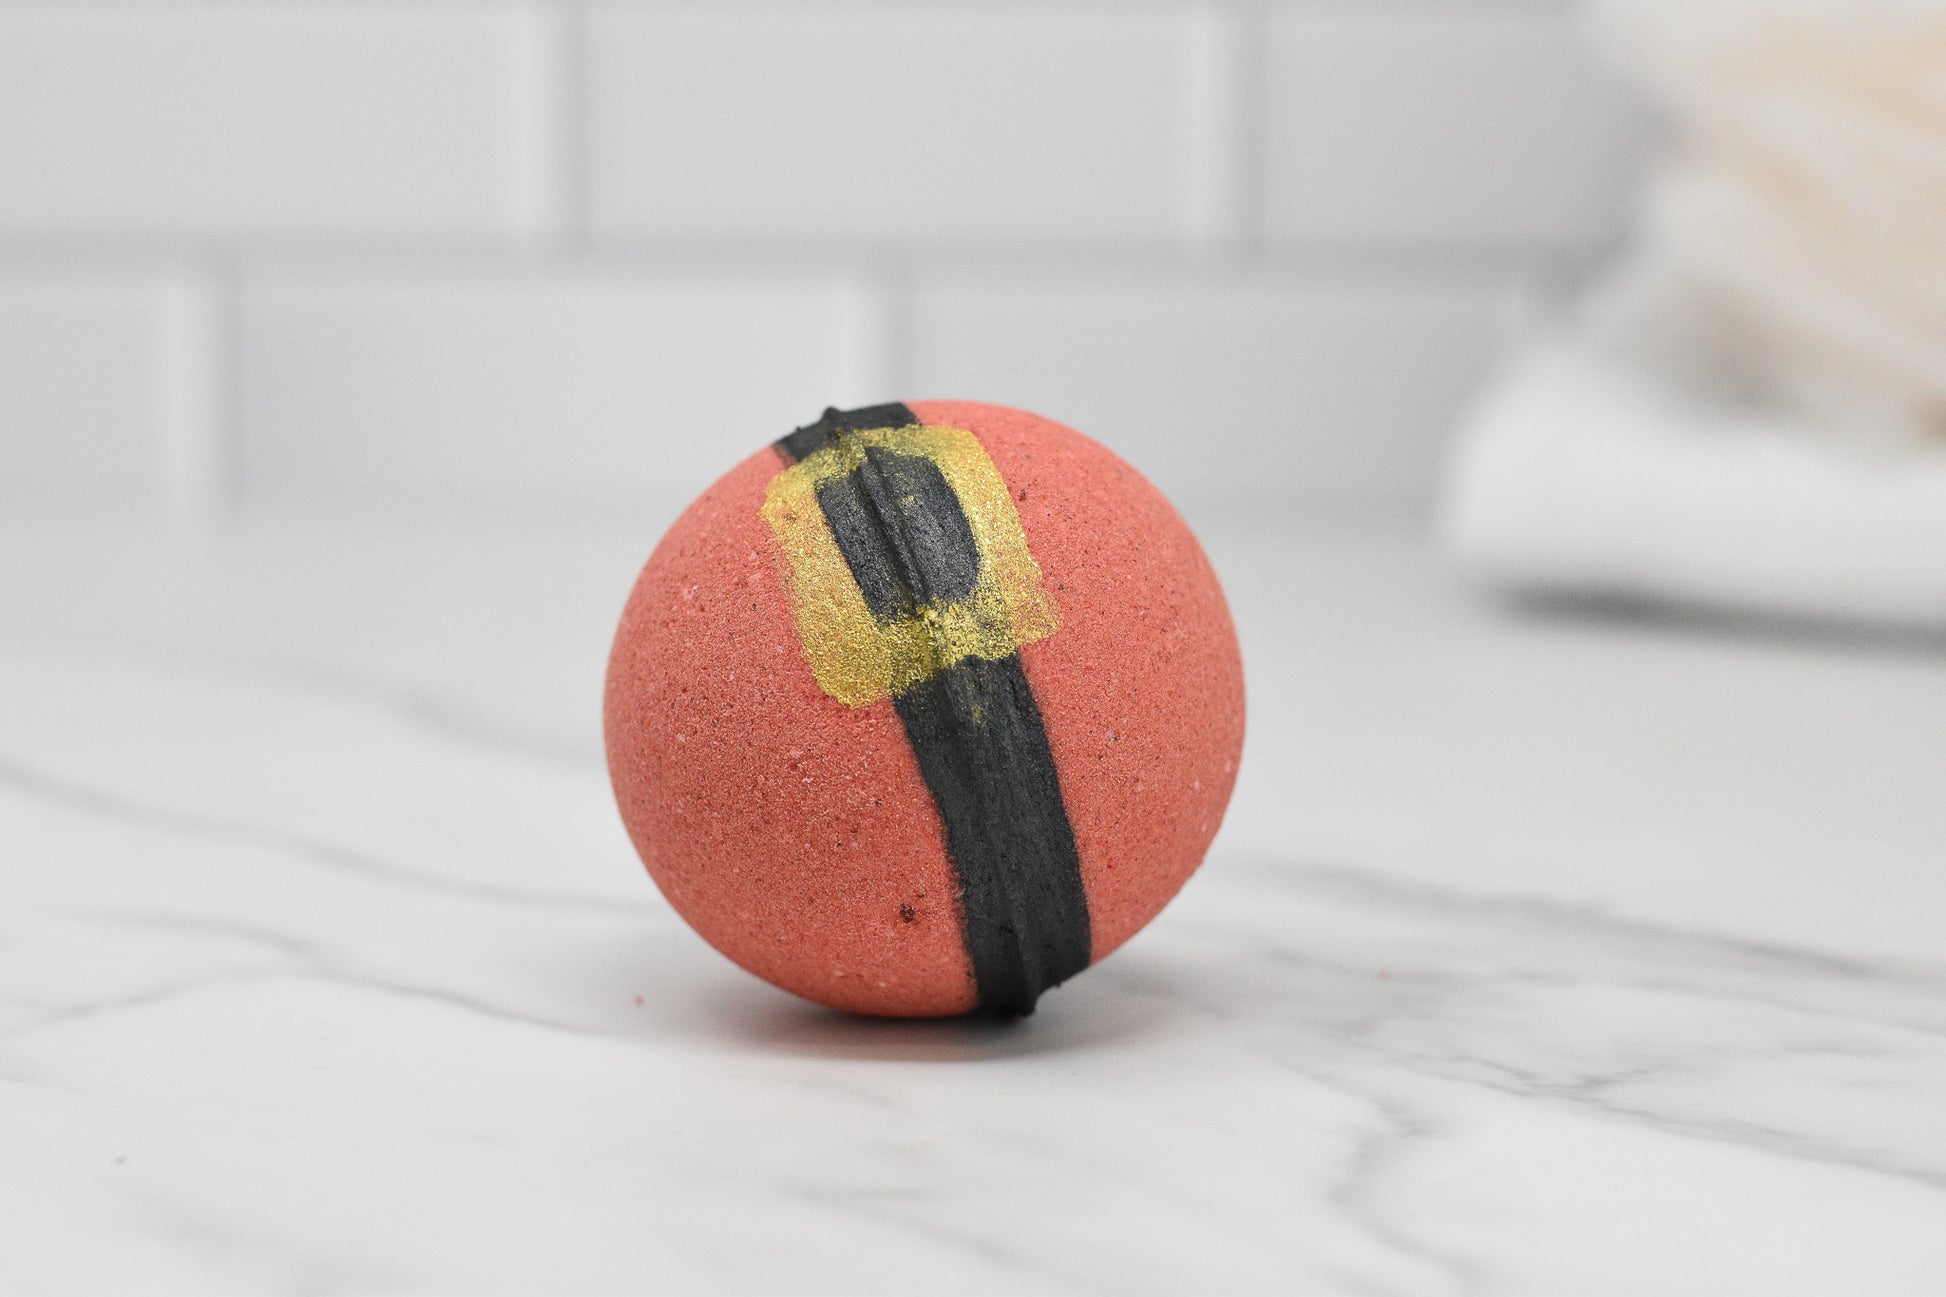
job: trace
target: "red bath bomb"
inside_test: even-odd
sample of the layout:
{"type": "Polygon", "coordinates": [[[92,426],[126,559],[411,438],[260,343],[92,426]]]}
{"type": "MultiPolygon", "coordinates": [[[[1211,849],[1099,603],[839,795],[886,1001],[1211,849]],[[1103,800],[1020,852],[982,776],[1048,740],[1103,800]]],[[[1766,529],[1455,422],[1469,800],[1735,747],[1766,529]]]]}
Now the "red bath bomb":
{"type": "Polygon", "coordinates": [[[745,459],[695,501],[656,547],[630,595],[613,645],[603,710],[608,761],[622,817],[647,870],[678,912],[721,953],[777,986],[838,1009],[889,1017],[1031,1012],[1037,994],[1113,951],[1161,911],[1203,859],[1233,789],[1244,731],[1243,673],[1233,625],[1215,574],[1189,527],[1156,489],[1112,452],[1064,426],[1017,409],[934,400],[835,412],[745,459]]]}

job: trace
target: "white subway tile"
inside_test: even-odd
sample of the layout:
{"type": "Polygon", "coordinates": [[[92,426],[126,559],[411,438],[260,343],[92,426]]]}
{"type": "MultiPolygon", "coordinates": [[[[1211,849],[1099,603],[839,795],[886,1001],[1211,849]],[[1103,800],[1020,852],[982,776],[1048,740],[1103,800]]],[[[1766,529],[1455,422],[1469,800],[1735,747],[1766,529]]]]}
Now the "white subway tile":
{"type": "Polygon", "coordinates": [[[1565,15],[1434,12],[1353,13],[1299,6],[1281,10],[1271,22],[1267,53],[1264,194],[1269,238],[1343,241],[1524,242],[1579,247],[1609,239],[1622,225],[1633,162],[1644,132],[1641,112],[1592,60],[1565,15]]]}
{"type": "Polygon", "coordinates": [[[871,295],[842,283],[730,281],[592,273],[562,277],[397,277],[367,282],[285,281],[247,286],[241,304],[243,420],[248,488],[274,495],[324,495],[369,489],[563,501],[642,498],[682,503],[751,451],[817,416],[824,407],[888,398],[880,366],[882,317],[871,295]]]}
{"type": "Polygon", "coordinates": [[[0,500],[49,503],[88,498],[126,500],[154,493],[159,485],[168,419],[169,355],[167,292],[162,284],[113,278],[62,279],[51,276],[0,276],[0,500]]]}
{"type": "Polygon", "coordinates": [[[1190,12],[957,7],[753,6],[638,8],[616,5],[596,9],[590,45],[592,208],[597,231],[853,238],[1174,238],[1202,234],[1212,203],[1194,187],[1211,173],[1208,109],[1210,44],[1203,17],[1190,12]]]}
{"type": "Polygon", "coordinates": [[[1158,282],[1064,287],[934,284],[919,292],[915,310],[913,397],[986,400],[1026,408],[1074,426],[1117,450],[1192,511],[1229,501],[1258,507],[1310,497],[1414,505],[1428,497],[1449,424],[1495,347],[1506,307],[1499,294],[1158,282]]]}
{"type": "Polygon", "coordinates": [[[515,127],[517,114],[534,112],[523,45],[536,30],[519,9],[482,5],[273,5],[193,3],[147,6],[39,5],[0,10],[0,230],[131,231],[200,235],[245,232],[421,233],[513,231],[548,205],[521,190],[545,169],[522,160],[519,145],[537,146],[515,127]]]}

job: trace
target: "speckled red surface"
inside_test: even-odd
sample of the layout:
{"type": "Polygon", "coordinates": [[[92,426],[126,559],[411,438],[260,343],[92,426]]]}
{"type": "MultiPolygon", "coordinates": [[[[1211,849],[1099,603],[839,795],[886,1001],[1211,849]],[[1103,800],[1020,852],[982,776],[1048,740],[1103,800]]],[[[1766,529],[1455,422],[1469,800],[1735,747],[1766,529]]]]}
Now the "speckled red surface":
{"type": "MultiPolygon", "coordinates": [[[[889,700],[855,709],[821,693],[797,638],[784,564],[759,513],[767,483],[783,464],[768,446],[733,469],[685,511],[653,553],[626,605],[611,656],[604,709],[609,764],[623,820],[651,875],[684,919],[726,956],[787,990],[851,1012],[907,1016],[948,1015],[974,1008],[972,971],[960,943],[954,879],[938,816],[889,700]]],[[[1243,736],[1242,666],[1228,612],[1212,569],[1186,525],[1155,488],[1108,450],[1070,430],[1025,412],[967,402],[912,402],[921,421],[973,431],[1010,487],[1030,548],[1061,611],[1061,629],[1020,654],[1045,722],[1079,851],[1097,961],[1150,921],[1200,863],[1232,790],[1243,736]]]]}

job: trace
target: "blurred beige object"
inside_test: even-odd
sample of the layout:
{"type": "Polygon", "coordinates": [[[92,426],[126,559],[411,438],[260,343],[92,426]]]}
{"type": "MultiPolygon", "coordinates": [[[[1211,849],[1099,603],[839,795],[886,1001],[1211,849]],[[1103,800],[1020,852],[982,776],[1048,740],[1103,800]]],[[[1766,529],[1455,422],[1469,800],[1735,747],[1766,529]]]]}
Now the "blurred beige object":
{"type": "Polygon", "coordinates": [[[1590,0],[1597,40],[1666,110],[1676,133],[1674,156],[1650,188],[1645,214],[1641,327],[1701,351],[1701,359],[1754,393],[1806,410],[1825,428],[1878,442],[1946,437],[1946,0],[1590,0]]]}
{"type": "Polygon", "coordinates": [[[1635,246],[1566,326],[1528,344],[1505,364],[1464,422],[1445,482],[1439,523],[1443,545],[1479,578],[1516,590],[1603,594],[1789,616],[1946,628],[1946,0],[1590,0],[1597,40],[1663,108],[1671,129],[1667,155],[1649,181],[1635,246]]]}

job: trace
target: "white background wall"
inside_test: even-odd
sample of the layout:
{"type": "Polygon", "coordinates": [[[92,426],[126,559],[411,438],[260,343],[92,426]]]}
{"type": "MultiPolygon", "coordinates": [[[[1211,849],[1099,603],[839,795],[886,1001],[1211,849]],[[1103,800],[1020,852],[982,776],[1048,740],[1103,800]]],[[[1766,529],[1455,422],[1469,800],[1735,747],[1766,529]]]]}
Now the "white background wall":
{"type": "Polygon", "coordinates": [[[1312,0],[1300,3],[827,3],[0,3],[0,504],[90,501],[215,511],[289,500],[455,498],[595,507],[686,498],[741,455],[833,404],[942,395],[1024,404],[1114,444],[1196,514],[1354,505],[1408,514],[1428,493],[1445,431],[1526,297],[1558,291],[1619,236],[1641,120],[1578,46],[1571,14],[1546,0],[1312,0]]]}

